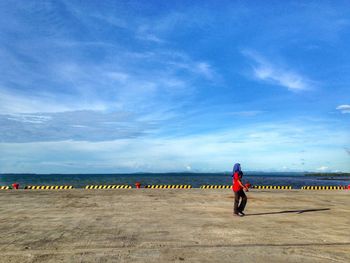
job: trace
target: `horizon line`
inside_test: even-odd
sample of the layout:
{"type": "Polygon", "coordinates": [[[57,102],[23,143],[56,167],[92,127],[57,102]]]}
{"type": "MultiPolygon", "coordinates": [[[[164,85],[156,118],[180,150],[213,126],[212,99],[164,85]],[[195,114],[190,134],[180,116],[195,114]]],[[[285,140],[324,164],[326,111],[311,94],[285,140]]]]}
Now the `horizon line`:
{"type": "MultiPolygon", "coordinates": [[[[225,174],[232,173],[232,171],[223,171],[211,172],[189,171],[182,171],[180,172],[128,172],[122,173],[124,172],[114,173],[61,173],[27,173],[23,172],[19,173],[12,173],[10,172],[0,173],[0,175],[127,175],[148,174],[150,175],[155,174],[225,174]]],[[[350,174],[350,172],[336,171],[338,172],[328,172],[306,171],[248,171],[250,170],[243,172],[246,173],[294,173],[315,174],[350,174]]]]}

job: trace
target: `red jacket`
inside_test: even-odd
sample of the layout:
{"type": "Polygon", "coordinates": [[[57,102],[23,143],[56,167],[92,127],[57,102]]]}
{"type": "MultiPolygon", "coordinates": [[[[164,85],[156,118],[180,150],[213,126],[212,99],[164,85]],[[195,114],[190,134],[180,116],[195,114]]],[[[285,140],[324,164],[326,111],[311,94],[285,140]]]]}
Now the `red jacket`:
{"type": "Polygon", "coordinates": [[[238,181],[240,180],[239,172],[235,172],[233,176],[233,185],[232,190],[235,192],[237,192],[243,189],[243,188],[239,183],[238,181]]]}

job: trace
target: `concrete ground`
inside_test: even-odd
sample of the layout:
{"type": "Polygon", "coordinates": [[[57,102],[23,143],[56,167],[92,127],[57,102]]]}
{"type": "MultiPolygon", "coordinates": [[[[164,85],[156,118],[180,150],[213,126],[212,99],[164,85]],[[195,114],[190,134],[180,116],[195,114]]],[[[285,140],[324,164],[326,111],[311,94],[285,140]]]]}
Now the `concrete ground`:
{"type": "Polygon", "coordinates": [[[232,216],[233,193],[228,189],[219,190],[209,189],[141,189],[81,190],[34,190],[0,191],[0,262],[196,262],[331,262],[350,262],[350,191],[261,190],[248,192],[247,216],[241,218],[232,216]]]}

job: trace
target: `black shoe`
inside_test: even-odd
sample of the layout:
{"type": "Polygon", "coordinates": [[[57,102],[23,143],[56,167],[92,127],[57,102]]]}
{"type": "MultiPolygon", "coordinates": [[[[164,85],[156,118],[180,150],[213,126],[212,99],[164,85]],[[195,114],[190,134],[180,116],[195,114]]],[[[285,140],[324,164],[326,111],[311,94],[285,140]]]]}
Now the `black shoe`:
{"type": "Polygon", "coordinates": [[[237,213],[241,216],[245,216],[245,213],[241,212],[239,212],[237,213]]]}
{"type": "Polygon", "coordinates": [[[239,213],[233,213],[234,216],[237,216],[242,217],[243,215],[239,213]]]}

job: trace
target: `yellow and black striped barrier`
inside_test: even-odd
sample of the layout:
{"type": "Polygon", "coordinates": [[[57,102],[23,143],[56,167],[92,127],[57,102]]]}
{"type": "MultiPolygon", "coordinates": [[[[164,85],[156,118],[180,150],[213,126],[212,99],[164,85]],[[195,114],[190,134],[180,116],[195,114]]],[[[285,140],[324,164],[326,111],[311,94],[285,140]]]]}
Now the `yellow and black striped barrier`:
{"type": "Polygon", "coordinates": [[[251,188],[256,189],[266,189],[281,190],[288,190],[292,189],[292,186],[268,186],[260,185],[256,185],[251,188]]]}
{"type": "Polygon", "coordinates": [[[133,188],[129,185],[88,185],[84,188],[87,189],[126,189],[133,188]]]}
{"type": "Polygon", "coordinates": [[[11,188],[8,186],[0,186],[0,190],[7,190],[11,188]]]}
{"type": "Polygon", "coordinates": [[[199,187],[202,189],[231,189],[232,187],[232,185],[203,185],[199,187]]]}
{"type": "Polygon", "coordinates": [[[73,186],[64,185],[62,186],[25,186],[25,189],[34,190],[62,190],[73,189],[73,186]]]}
{"type": "Polygon", "coordinates": [[[305,190],[343,190],[346,188],[342,186],[304,186],[300,189],[305,190]]]}
{"type": "Polygon", "coordinates": [[[158,189],[188,189],[193,187],[190,185],[146,185],[145,188],[158,189]]]}

